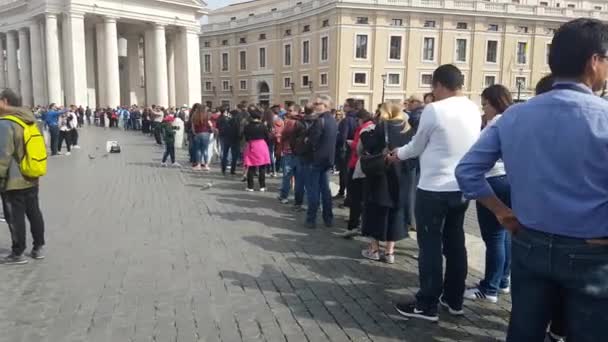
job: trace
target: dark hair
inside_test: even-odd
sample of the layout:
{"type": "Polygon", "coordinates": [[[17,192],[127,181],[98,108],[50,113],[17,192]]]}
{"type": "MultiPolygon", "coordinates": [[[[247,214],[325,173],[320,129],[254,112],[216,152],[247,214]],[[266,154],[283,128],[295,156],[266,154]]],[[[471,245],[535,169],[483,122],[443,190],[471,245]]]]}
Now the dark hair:
{"type": "Polygon", "coordinates": [[[356,106],[356,102],[354,98],[349,98],[345,100],[345,104],[351,108],[352,110],[356,106]]]}
{"type": "Polygon", "coordinates": [[[423,97],[423,101],[426,100],[427,97],[431,97],[434,102],[434,94],[431,92],[428,93],[425,93],[423,97]]]}
{"type": "Polygon", "coordinates": [[[253,108],[250,106],[249,114],[252,119],[261,119],[263,115],[262,112],[258,108],[254,107],[253,108]]]}
{"type": "Polygon", "coordinates": [[[304,107],[304,114],[307,115],[313,114],[314,110],[311,104],[306,104],[304,107]]]}
{"type": "Polygon", "coordinates": [[[363,109],[361,110],[359,110],[356,115],[358,119],[360,119],[364,121],[365,122],[369,121],[373,119],[372,115],[367,110],[363,109]]]}
{"type": "Polygon", "coordinates": [[[536,85],[535,90],[535,94],[538,95],[545,93],[551,90],[555,81],[555,79],[552,74],[548,74],[541,78],[536,85]]]}
{"type": "Polygon", "coordinates": [[[433,73],[432,78],[432,82],[433,86],[440,84],[446,88],[453,91],[463,88],[464,78],[460,70],[456,66],[449,64],[445,64],[437,68],[433,73]]]}
{"type": "Polygon", "coordinates": [[[595,54],[605,55],[608,48],[608,26],[602,22],[595,19],[579,18],[566,23],[559,28],[555,34],[551,43],[549,54],[549,65],[553,75],[557,78],[578,78],[584,73],[588,60],[595,54]]]}
{"type": "Polygon", "coordinates": [[[17,93],[10,89],[4,89],[0,94],[0,99],[2,99],[6,100],[9,106],[18,107],[22,106],[22,101],[21,97],[17,93]]]}
{"type": "Polygon", "coordinates": [[[488,102],[495,108],[498,113],[502,113],[506,111],[507,108],[513,104],[513,100],[510,91],[504,86],[499,84],[495,84],[483,90],[481,97],[488,102]]]}

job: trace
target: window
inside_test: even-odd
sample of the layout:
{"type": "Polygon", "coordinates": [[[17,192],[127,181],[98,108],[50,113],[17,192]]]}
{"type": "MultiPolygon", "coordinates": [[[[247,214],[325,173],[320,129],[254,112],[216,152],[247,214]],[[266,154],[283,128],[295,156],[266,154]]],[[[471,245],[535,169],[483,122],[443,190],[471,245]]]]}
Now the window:
{"type": "Polygon", "coordinates": [[[207,91],[211,91],[212,89],[212,82],[208,81],[206,81],[205,84],[205,90],[207,91]]]}
{"type": "Polygon", "coordinates": [[[228,53],[222,53],[222,59],[221,70],[224,71],[228,71],[229,69],[229,57],[228,53]]]}
{"type": "Polygon", "coordinates": [[[401,60],[402,41],[402,37],[400,36],[390,36],[390,42],[389,59],[392,60],[401,60]]]}
{"type": "Polygon", "coordinates": [[[359,85],[367,85],[367,73],[361,72],[355,72],[354,75],[354,84],[359,85]]]}
{"type": "Polygon", "coordinates": [[[329,37],[326,36],[321,38],[321,55],[320,57],[321,61],[327,61],[328,59],[328,41],[329,37]]]}
{"type": "Polygon", "coordinates": [[[284,89],[290,89],[291,87],[292,81],[291,83],[291,79],[290,77],[286,77],[282,80],[284,80],[284,84],[283,85],[284,89]]]}
{"type": "Polygon", "coordinates": [[[291,66],[291,44],[288,44],[284,45],[284,65],[287,66],[291,66]]]}
{"type": "Polygon", "coordinates": [[[259,67],[262,68],[266,68],[266,48],[259,48],[259,67]]]}
{"type": "Polygon", "coordinates": [[[424,27],[427,28],[432,28],[436,27],[436,22],[433,20],[428,20],[424,22],[424,27]]]}
{"type": "Polygon", "coordinates": [[[310,62],[310,41],[303,41],[302,44],[302,64],[309,64],[310,62]]]}
{"type": "Polygon", "coordinates": [[[304,25],[303,28],[303,32],[310,32],[310,25],[304,25]]]}
{"type": "Polygon", "coordinates": [[[277,11],[277,8],[271,8],[271,12],[273,12],[277,11]]]}
{"type": "Polygon", "coordinates": [[[520,0],[511,0],[511,2],[515,4],[519,4],[520,2],[520,0]]]}
{"type": "Polygon", "coordinates": [[[420,82],[421,86],[431,86],[432,84],[432,74],[422,74],[421,76],[421,80],[420,82]]]}
{"type": "Polygon", "coordinates": [[[238,17],[234,16],[230,18],[231,21],[235,21],[237,18],[238,17]]]}
{"type": "Polygon", "coordinates": [[[486,75],[484,78],[484,87],[488,87],[493,85],[496,84],[496,76],[492,75],[486,75]]]}
{"type": "Polygon", "coordinates": [[[246,90],[247,88],[247,81],[245,80],[241,80],[240,83],[240,89],[242,90],[246,90]]]}
{"type": "Polygon", "coordinates": [[[466,62],[467,56],[467,40],[465,39],[456,39],[456,61],[459,62],[466,62]]]}
{"type": "Polygon", "coordinates": [[[526,86],[526,77],[520,76],[519,76],[515,78],[515,86],[517,87],[521,87],[523,90],[526,86]]]}
{"type": "Polygon", "coordinates": [[[328,85],[328,74],[326,73],[321,73],[320,76],[320,85],[324,86],[328,85]]]}
{"type": "Polygon", "coordinates": [[[259,40],[264,40],[266,39],[266,35],[267,34],[263,33],[259,35],[259,40]]]}
{"type": "Polygon", "coordinates": [[[522,33],[528,33],[528,27],[526,26],[519,26],[517,30],[517,32],[522,33]]]}
{"type": "Polygon", "coordinates": [[[206,105],[208,108],[212,108],[212,101],[206,101],[206,105]]]}
{"type": "Polygon", "coordinates": [[[368,17],[357,17],[356,19],[356,23],[359,24],[368,24],[369,22],[368,17]]]}
{"type": "Polygon", "coordinates": [[[309,76],[307,75],[303,75],[302,78],[302,87],[308,87],[310,83],[309,76]]]}
{"type": "Polygon", "coordinates": [[[491,63],[496,63],[497,61],[498,45],[498,41],[493,40],[489,40],[487,41],[486,52],[486,62],[491,63]]]}
{"type": "Polygon", "coordinates": [[[329,27],[329,21],[330,20],[326,19],[324,21],[323,19],[322,26],[323,27],[329,27]]]}
{"type": "Polygon", "coordinates": [[[527,64],[527,42],[518,42],[517,45],[517,63],[520,64],[527,64]]]}
{"type": "Polygon", "coordinates": [[[247,60],[246,51],[241,51],[239,52],[240,66],[240,70],[246,70],[247,68],[247,60]]]}
{"type": "Polygon", "coordinates": [[[209,41],[205,41],[204,43],[204,47],[210,47],[210,42],[209,41]]]}
{"type": "Polygon", "coordinates": [[[467,30],[468,28],[468,23],[464,22],[458,22],[456,28],[462,30],[467,30]]]}
{"type": "Polygon", "coordinates": [[[541,6],[547,7],[548,6],[548,2],[544,1],[541,1],[540,3],[540,7],[541,6]]]}
{"type": "Polygon", "coordinates": [[[549,58],[551,46],[550,42],[549,44],[546,45],[546,58],[545,62],[548,66],[549,62],[549,58]]]}
{"type": "Polygon", "coordinates": [[[222,45],[224,46],[228,45],[228,40],[222,40],[222,45]]]}
{"type": "Polygon", "coordinates": [[[568,4],[567,7],[570,8],[575,8],[576,7],[575,4],[568,4]]]}
{"type": "Polygon", "coordinates": [[[403,24],[403,20],[401,19],[392,19],[391,22],[391,26],[402,26],[403,24]]]}
{"type": "Polygon", "coordinates": [[[255,14],[256,13],[251,13],[250,12],[249,17],[253,17],[255,14]]]}
{"type": "Polygon", "coordinates": [[[358,59],[367,59],[368,36],[364,34],[357,34],[356,37],[356,53],[355,57],[358,59]]]}
{"type": "Polygon", "coordinates": [[[426,61],[434,61],[434,54],[435,38],[431,37],[425,37],[424,39],[423,52],[423,60],[426,61]]]}
{"type": "Polygon", "coordinates": [[[401,84],[400,80],[400,76],[402,76],[398,73],[388,73],[387,76],[387,84],[391,86],[398,86],[401,84]]]}
{"type": "Polygon", "coordinates": [[[291,29],[286,29],[284,35],[285,36],[291,36],[291,29]]]}
{"type": "Polygon", "coordinates": [[[602,10],[602,6],[594,6],[594,10],[601,11],[602,10]]]}
{"type": "Polygon", "coordinates": [[[204,62],[203,69],[204,67],[204,72],[209,73],[211,72],[211,55],[209,54],[205,54],[204,57],[204,62]]]}
{"type": "Polygon", "coordinates": [[[242,37],[239,39],[239,43],[242,44],[246,44],[247,40],[246,42],[246,37],[242,37]]]}
{"type": "Polygon", "coordinates": [[[230,82],[227,80],[223,80],[222,83],[222,89],[226,91],[226,90],[230,90],[230,82]]]}
{"type": "Polygon", "coordinates": [[[488,31],[497,32],[499,30],[499,26],[496,24],[489,24],[488,27],[488,31]]]}

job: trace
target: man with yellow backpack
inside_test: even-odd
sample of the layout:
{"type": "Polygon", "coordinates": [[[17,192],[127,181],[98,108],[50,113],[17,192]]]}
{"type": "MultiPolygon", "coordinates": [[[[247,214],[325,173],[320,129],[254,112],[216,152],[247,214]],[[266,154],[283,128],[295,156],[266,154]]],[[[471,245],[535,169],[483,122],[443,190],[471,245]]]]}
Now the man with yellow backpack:
{"type": "Polygon", "coordinates": [[[46,159],[47,155],[43,137],[36,124],[36,120],[31,110],[21,107],[21,97],[8,88],[0,93],[0,194],[2,198],[4,214],[10,229],[12,240],[12,252],[7,256],[0,259],[0,264],[13,265],[24,264],[29,261],[23,256],[26,248],[26,229],[25,216],[28,218],[33,239],[33,246],[30,256],[34,259],[43,259],[44,234],[44,221],[38,202],[38,184],[39,178],[46,174],[46,159]]]}

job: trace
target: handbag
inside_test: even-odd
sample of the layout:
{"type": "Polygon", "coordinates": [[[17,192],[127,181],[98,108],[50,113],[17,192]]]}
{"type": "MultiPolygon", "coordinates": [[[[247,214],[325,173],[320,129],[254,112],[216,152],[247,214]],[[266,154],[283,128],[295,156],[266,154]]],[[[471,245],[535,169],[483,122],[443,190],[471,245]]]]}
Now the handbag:
{"type": "Polygon", "coordinates": [[[386,170],[386,157],[389,152],[389,144],[388,131],[386,121],[383,122],[384,130],[385,146],[381,152],[374,154],[364,153],[360,158],[361,169],[364,174],[368,177],[379,176],[384,174],[386,170]]]}

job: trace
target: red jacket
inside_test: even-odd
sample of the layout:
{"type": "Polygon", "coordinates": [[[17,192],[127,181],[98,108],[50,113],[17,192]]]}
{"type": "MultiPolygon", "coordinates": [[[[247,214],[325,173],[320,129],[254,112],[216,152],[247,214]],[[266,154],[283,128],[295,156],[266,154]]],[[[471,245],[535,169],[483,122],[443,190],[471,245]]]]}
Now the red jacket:
{"type": "Polygon", "coordinates": [[[361,125],[356,128],[352,144],[350,145],[351,151],[350,159],[348,163],[348,168],[353,170],[356,166],[357,162],[359,159],[359,157],[357,153],[357,146],[360,139],[360,135],[362,130],[367,127],[373,124],[373,121],[367,121],[361,125]]]}

